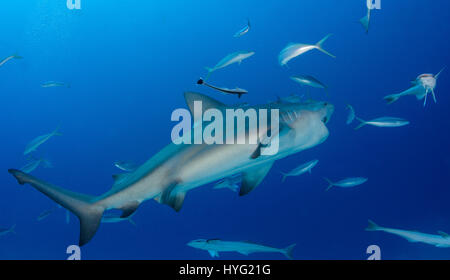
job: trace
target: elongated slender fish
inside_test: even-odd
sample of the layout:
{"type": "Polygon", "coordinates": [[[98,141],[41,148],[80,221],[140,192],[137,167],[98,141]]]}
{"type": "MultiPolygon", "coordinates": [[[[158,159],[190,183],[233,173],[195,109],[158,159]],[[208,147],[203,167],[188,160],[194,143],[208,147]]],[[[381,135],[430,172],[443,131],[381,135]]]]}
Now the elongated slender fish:
{"type": "Polygon", "coordinates": [[[311,87],[318,88],[327,89],[327,86],[315,78],[309,75],[306,75],[302,76],[292,76],[291,79],[296,82],[302,85],[310,86],[311,87]]]}
{"type": "Polygon", "coordinates": [[[233,37],[237,38],[241,37],[249,32],[251,27],[250,22],[251,21],[247,20],[247,25],[243,28],[242,29],[235,33],[233,37]]]}
{"type": "MultiPolygon", "coordinates": [[[[277,153],[261,155],[263,141],[252,143],[246,141],[242,144],[200,144],[186,143],[176,144],[172,142],[133,172],[123,174],[115,176],[115,182],[109,191],[99,196],[92,196],[74,192],[61,188],[15,169],[8,170],[17,180],[19,184],[28,184],[33,187],[76,215],[80,221],[80,235],[79,244],[84,245],[93,238],[99,227],[103,213],[108,210],[116,209],[122,211],[121,218],[125,218],[133,214],[143,202],[155,199],[177,211],[181,211],[187,192],[192,190],[235,174],[241,174],[242,182],[239,195],[246,195],[253,191],[265,178],[275,161],[314,147],[326,141],[329,135],[329,131],[326,125],[334,111],[334,106],[325,102],[311,101],[305,103],[294,104],[290,103],[253,105],[248,107],[256,111],[257,115],[268,109],[275,110],[286,117],[286,120],[280,120],[277,136],[278,142],[278,149],[277,153]]],[[[223,112],[235,110],[233,106],[228,106],[203,94],[186,92],[185,98],[192,115],[198,114],[195,104],[201,101],[202,107],[200,113],[213,109],[223,112]]],[[[234,135],[264,139],[272,125],[263,130],[259,127],[246,126],[242,128],[234,127],[234,135]]],[[[147,127],[156,135],[154,127],[147,127]]],[[[191,139],[195,136],[195,131],[189,134],[191,139]]]]}
{"type": "Polygon", "coordinates": [[[370,125],[378,127],[399,127],[404,126],[409,124],[409,121],[408,121],[404,119],[393,117],[382,117],[374,119],[369,121],[365,121],[357,117],[354,117],[361,123],[354,129],[357,130],[366,125],[370,125]]]}
{"type": "Polygon", "coordinates": [[[50,210],[46,210],[39,214],[38,218],[37,216],[37,221],[41,221],[48,217],[49,215],[53,213],[54,209],[48,209],[50,210]]]}
{"type": "Polygon", "coordinates": [[[303,96],[302,97],[296,94],[291,94],[291,95],[284,97],[277,97],[277,101],[274,102],[276,103],[300,103],[303,96]]]}
{"type": "Polygon", "coordinates": [[[227,177],[220,181],[215,184],[213,188],[216,189],[220,189],[227,188],[235,192],[238,192],[239,190],[239,184],[241,183],[242,179],[240,175],[233,175],[228,177],[227,177]]]}
{"type": "Polygon", "coordinates": [[[416,80],[412,81],[413,86],[407,90],[400,93],[396,94],[389,95],[384,97],[388,104],[390,104],[396,101],[401,97],[410,95],[414,95],[419,100],[424,99],[424,106],[426,105],[427,99],[428,94],[431,93],[434,101],[436,104],[437,102],[434,90],[436,86],[438,78],[442,72],[445,68],[444,67],[439,73],[435,75],[431,74],[422,74],[417,77],[416,80]]]}
{"type": "Polygon", "coordinates": [[[320,161],[316,160],[312,160],[312,161],[306,163],[299,166],[287,173],[283,173],[282,171],[283,179],[282,177],[282,182],[284,182],[287,177],[292,176],[298,176],[303,174],[307,172],[311,173],[312,168],[314,168],[317,164],[320,161]]]}
{"type": "Polygon", "coordinates": [[[120,222],[127,221],[133,225],[136,226],[136,223],[132,219],[132,215],[125,218],[123,218],[119,215],[110,214],[106,214],[102,216],[101,223],[116,223],[120,222]]]}
{"type": "Polygon", "coordinates": [[[39,166],[42,164],[46,168],[51,168],[53,167],[51,162],[49,160],[42,158],[37,159],[35,158],[31,158],[28,163],[23,166],[20,170],[26,173],[29,173],[33,171],[39,166]]]}
{"type": "Polygon", "coordinates": [[[14,233],[14,234],[16,233],[15,230],[16,225],[15,224],[9,228],[0,228],[0,236],[2,236],[6,235],[10,233],[14,233]]]}
{"type": "Polygon", "coordinates": [[[240,65],[242,61],[254,55],[256,53],[252,51],[239,51],[228,55],[221,60],[212,68],[205,67],[208,72],[207,78],[209,77],[211,73],[219,69],[221,69],[232,64],[237,63],[240,65]]]}
{"type": "Polygon", "coordinates": [[[427,244],[435,246],[441,248],[446,248],[450,247],[450,235],[442,231],[438,231],[438,235],[432,234],[422,233],[417,231],[413,231],[398,229],[388,228],[379,226],[369,219],[368,224],[367,231],[381,231],[399,236],[413,243],[417,243],[418,242],[427,244]]]}
{"type": "Polygon", "coordinates": [[[139,166],[134,163],[129,161],[115,161],[114,164],[116,167],[122,170],[127,172],[131,172],[137,169],[138,167],[139,166]]]}
{"type": "Polygon", "coordinates": [[[26,155],[32,152],[36,151],[37,148],[44,143],[54,136],[59,136],[63,135],[59,132],[58,133],[59,126],[57,129],[52,132],[51,133],[40,136],[39,136],[34,139],[28,144],[27,145],[24,152],[24,155],[26,155]]]}
{"type": "Polygon", "coordinates": [[[316,44],[315,45],[311,45],[299,43],[291,43],[289,44],[280,52],[279,57],[279,62],[281,66],[283,66],[287,64],[290,60],[296,57],[314,49],[316,49],[334,58],[336,57],[330,53],[326,51],[322,48],[322,44],[333,34],[330,34],[326,36],[316,44]]]}
{"type": "Polygon", "coordinates": [[[284,255],[287,259],[292,259],[292,253],[295,243],[283,249],[275,248],[246,241],[239,242],[233,241],[224,241],[217,239],[199,239],[189,242],[187,245],[191,247],[199,249],[208,251],[212,258],[219,257],[219,252],[237,252],[244,255],[248,255],[252,253],[280,253],[284,255]]]}
{"type": "Polygon", "coordinates": [[[370,23],[371,10],[368,6],[367,9],[367,14],[359,20],[364,29],[366,34],[368,34],[370,23]]]}
{"type": "Polygon", "coordinates": [[[346,108],[350,111],[349,112],[346,123],[348,125],[352,123],[355,118],[356,117],[355,112],[353,108],[349,103],[346,108]]]}
{"type": "Polygon", "coordinates": [[[42,82],[41,87],[45,88],[56,87],[66,87],[70,88],[71,87],[70,84],[62,82],[52,81],[48,81],[43,83],[42,82]]]}
{"type": "Polygon", "coordinates": [[[226,94],[233,94],[238,95],[238,98],[241,98],[242,95],[248,93],[245,89],[237,88],[231,89],[218,87],[211,85],[207,83],[201,78],[197,81],[198,86],[199,85],[204,85],[211,88],[226,94]]]}
{"type": "Polygon", "coordinates": [[[329,184],[329,185],[326,190],[327,191],[333,187],[349,188],[354,187],[360,185],[364,183],[368,180],[368,178],[360,177],[356,177],[352,178],[347,178],[334,183],[330,180],[328,178],[324,178],[329,184]]]}
{"type": "Polygon", "coordinates": [[[23,59],[23,57],[16,55],[13,55],[9,56],[5,58],[1,61],[0,62],[0,67],[4,65],[7,62],[12,59],[23,59]]]}

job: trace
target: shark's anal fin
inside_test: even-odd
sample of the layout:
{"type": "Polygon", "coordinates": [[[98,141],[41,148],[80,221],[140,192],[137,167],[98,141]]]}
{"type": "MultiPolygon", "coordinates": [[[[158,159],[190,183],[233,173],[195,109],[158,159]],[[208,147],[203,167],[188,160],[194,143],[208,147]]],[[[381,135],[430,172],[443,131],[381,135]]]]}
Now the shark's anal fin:
{"type": "Polygon", "coordinates": [[[137,210],[140,205],[140,202],[136,201],[131,201],[121,207],[119,209],[123,211],[121,217],[122,218],[126,218],[130,216],[137,210]]]}
{"type": "Polygon", "coordinates": [[[243,196],[247,194],[260,184],[267,174],[271,168],[273,164],[273,161],[266,163],[257,165],[251,168],[244,171],[242,175],[242,182],[240,191],[239,196],[243,196]]]}
{"type": "Polygon", "coordinates": [[[213,257],[219,257],[219,253],[217,251],[209,250],[208,251],[208,252],[211,256],[211,257],[215,258],[213,257]]]}
{"type": "Polygon", "coordinates": [[[186,193],[184,192],[180,192],[175,190],[177,183],[173,183],[175,184],[172,184],[168,187],[166,189],[161,195],[159,202],[167,205],[174,209],[177,213],[180,211],[184,202],[185,197],[186,193]]]}

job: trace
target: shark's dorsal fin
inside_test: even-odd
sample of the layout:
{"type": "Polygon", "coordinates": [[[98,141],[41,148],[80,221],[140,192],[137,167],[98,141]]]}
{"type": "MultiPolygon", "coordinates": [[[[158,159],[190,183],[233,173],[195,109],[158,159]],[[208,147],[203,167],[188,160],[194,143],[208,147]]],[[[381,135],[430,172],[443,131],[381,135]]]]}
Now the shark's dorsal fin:
{"type": "Polygon", "coordinates": [[[240,191],[239,195],[242,196],[247,194],[253,190],[254,188],[258,186],[265,177],[271,168],[273,164],[273,161],[267,163],[256,165],[257,166],[251,168],[244,171],[242,175],[242,182],[240,191]]]}
{"type": "Polygon", "coordinates": [[[184,94],[185,100],[187,104],[192,115],[193,115],[194,111],[194,101],[201,101],[202,103],[202,110],[203,112],[209,109],[215,108],[220,110],[226,107],[228,107],[223,103],[218,101],[208,96],[199,93],[189,92],[185,92],[184,94]]]}
{"type": "Polygon", "coordinates": [[[450,235],[447,233],[442,231],[438,231],[438,234],[444,238],[450,238],[450,235]]]}

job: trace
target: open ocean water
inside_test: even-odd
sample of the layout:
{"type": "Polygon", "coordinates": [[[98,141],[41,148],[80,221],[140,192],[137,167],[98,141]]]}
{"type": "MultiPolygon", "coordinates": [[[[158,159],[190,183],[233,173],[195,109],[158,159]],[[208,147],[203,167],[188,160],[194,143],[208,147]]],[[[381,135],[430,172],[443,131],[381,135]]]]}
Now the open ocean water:
{"type": "MultiPolygon", "coordinates": [[[[372,10],[368,35],[358,21],[367,11],[365,1],[304,0],[228,1],[175,0],[157,1],[93,1],[81,0],[81,10],[67,8],[66,1],[40,0],[2,1],[0,12],[0,56],[20,55],[24,59],[12,59],[0,67],[0,150],[0,229],[16,225],[15,234],[0,235],[0,259],[67,259],[66,246],[78,243],[79,221],[73,214],[67,225],[65,210],[28,185],[20,186],[6,170],[25,166],[28,158],[22,154],[27,144],[36,137],[51,132],[59,126],[62,136],[55,136],[39,147],[34,156],[50,159],[53,168],[38,167],[32,174],[56,185],[81,193],[99,195],[107,191],[113,183],[111,175],[121,172],[112,164],[118,159],[143,163],[171,141],[171,130],[175,124],[169,117],[176,108],[186,108],[183,91],[201,92],[228,104],[243,102],[262,104],[293,94],[329,102],[335,106],[335,111],[327,125],[330,135],[324,143],[276,162],[262,183],[249,195],[241,197],[229,190],[216,190],[209,184],[189,192],[179,213],[152,200],[143,204],[133,217],[136,227],[127,222],[102,224],[92,241],[82,248],[82,259],[211,259],[208,253],[185,245],[193,239],[247,240],[281,249],[295,242],[294,259],[368,259],[367,246],[378,245],[383,259],[450,259],[450,249],[412,242],[388,233],[365,231],[368,218],[383,226],[435,234],[439,231],[450,232],[450,94],[450,68],[440,74],[435,91],[437,103],[429,95],[426,107],[414,97],[404,97],[388,106],[383,96],[404,91],[418,75],[425,73],[437,74],[444,66],[450,66],[450,2],[445,0],[422,1],[412,0],[381,1],[381,9],[372,10]],[[254,51],[255,55],[237,65],[231,65],[212,74],[209,82],[216,85],[244,87],[249,93],[238,99],[195,84],[198,78],[206,76],[205,66],[212,67],[227,54],[244,50],[254,51]],[[322,46],[335,55],[335,59],[315,50],[291,60],[286,68],[279,65],[278,54],[289,42],[314,43],[330,33],[334,34],[322,46]],[[383,116],[401,117],[410,121],[410,125],[394,128],[364,127],[355,131],[356,122],[346,126],[347,104],[351,104],[360,118],[367,120],[383,116]],[[323,177],[335,180],[351,177],[368,177],[366,184],[348,189],[334,188],[325,193],[327,183],[323,177]],[[321,89],[302,87],[288,78],[297,75],[313,75],[328,86],[328,95],[321,89]],[[313,159],[320,160],[311,173],[289,178],[283,183],[281,173],[313,159]],[[247,18],[251,23],[251,30],[239,39],[232,35],[247,24],[247,18]],[[61,81],[71,86],[43,88],[41,84],[48,81],[61,81]],[[46,219],[36,220],[41,213],[53,209],[46,219]]],[[[282,254],[260,253],[247,256],[233,252],[220,254],[222,259],[286,259],[282,254]]]]}

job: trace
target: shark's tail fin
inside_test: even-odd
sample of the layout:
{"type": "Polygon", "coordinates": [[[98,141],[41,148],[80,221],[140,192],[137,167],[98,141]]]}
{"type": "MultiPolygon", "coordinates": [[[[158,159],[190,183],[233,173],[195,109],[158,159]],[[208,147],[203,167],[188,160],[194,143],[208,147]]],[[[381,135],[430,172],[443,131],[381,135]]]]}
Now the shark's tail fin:
{"type": "Polygon", "coordinates": [[[398,100],[400,97],[400,95],[398,94],[390,94],[392,95],[388,95],[384,97],[384,100],[388,103],[386,104],[391,104],[398,100]]]}
{"type": "Polygon", "coordinates": [[[293,244],[289,246],[284,249],[283,248],[283,253],[287,258],[291,260],[293,259],[293,255],[292,254],[293,250],[296,245],[297,244],[293,244]]]}
{"type": "Polygon", "coordinates": [[[316,44],[317,49],[322,52],[334,58],[335,58],[337,57],[327,51],[323,49],[322,44],[333,34],[329,34],[326,36],[316,44]]]}
{"type": "Polygon", "coordinates": [[[368,223],[368,225],[366,229],[366,231],[375,231],[379,229],[380,227],[375,223],[371,220],[369,218],[368,223]]]}
{"type": "Polygon", "coordinates": [[[330,180],[328,178],[324,177],[324,181],[325,179],[329,184],[325,191],[327,191],[331,189],[334,185],[334,183],[330,180]]]}
{"type": "Polygon", "coordinates": [[[367,122],[358,117],[354,117],[359,121],[360,121],[360,123],[356,128],[355,126],[355,130],[357,130],[366,125],[367,123],[367,122]]]}
{"type": "Polygon", "coordinates": [[[95,234],[100,224],[101,218],[105,209],[97,204],[93,203],[94,198],[89,196],[69,191],[42,181],[32,176],[15,169],[9,169],[8,171],[16,178],[19,184],[29,184],[39,191],[41,192],[60,205],[74,213],[80,219],[80,234],[79,245],[81,246],[89,242],[95,234]]]}
{"type": "Polygon", "coordinates": [[[16,234],[15,227],[16,229],[16,224],[15,224],[12,226],[11,227],[8,231],[11,233],[12,233],[16,234]]]}

